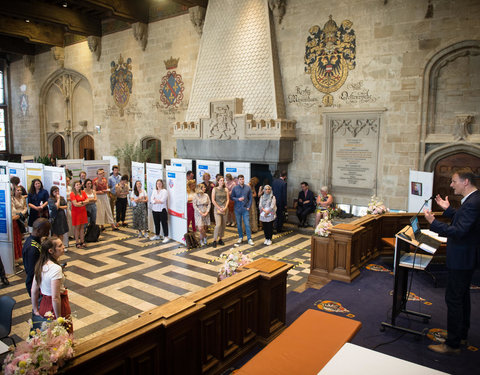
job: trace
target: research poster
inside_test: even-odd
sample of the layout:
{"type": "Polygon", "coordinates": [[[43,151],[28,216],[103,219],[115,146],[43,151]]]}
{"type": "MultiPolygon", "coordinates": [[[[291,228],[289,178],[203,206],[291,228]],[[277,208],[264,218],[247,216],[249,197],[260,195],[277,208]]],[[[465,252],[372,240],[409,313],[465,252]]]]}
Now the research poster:
{"type": "Polygon", "coordinates": [[[172,158],[171,161],[171,166],[178,167],[184,167],[186,171],[193,171],[193,161],[190,159],[186,159],[172,158]]]}
{"type": "Polygon", "coordinates": [[[199,183],[203,181],[203,175],[208,172],[211,176],[210,180],[213,181],[215,180],[215,176],[220,173],[220,161],[198,160],[196,162],[196,175],[197,183],[199,183]]]}
{"type": "Polygon", "coordinates": [[[27,191],[28,191],[30,187],[33,180],[38,178],[39,179],[43,182],[44,180],[43,175],[43,171],[44,165],[40,163],[25,163],[26,186],[25,187],[27,191]]]}
{"type": "Polygon", "coordinates": [[[251,176],[251,163],[235,162],[224,162],[224,177],[229,173],[231,174],[234,179],[236,179],[240,174],[244,176],[245,182],[246,183],[250,182],[251,176]]]}
{"type": "Polygon", "coordinates": [[[418,212],[427,199],[428,201],[423,208],[431,209],[432,205],[432,201],[428,199],[433,195],[433,180],[434,176],[433,172],[427,172],[411,170],[409,171],[408,200],[408,212],[418,212]]]}
{"type": "Polygon", "coordinates": [[[132,189],[133,189],[136,182],[136,181],[140,181],[142,184],[142,188],[145,189],[145,164],[142,162],[136,162],[132,161],[132,166],[131,164],[132,172],[132,179],[131,177],[132,185],[132,189]]]}
{"type": "Polygon", "coordinates": [[[146,163],[145,166],[146,170],[147,190],[147,194],[149,199],[148,204],[148,226],[151,233],[155,233],[155,229],[154,225],[151,205],[150,200],[151,195],[155,188],[157,179],[161,179],[165,182],[164,176],[163,165],[155,163],[146,163]]]}
{"type": "Polygon", "coordinates": [[[79,178],[80,173],[83,169],[83,165],[84,159],[57,159],[57,167],[64,167],[72,172],[72,181],[74,180],[78,180],[79,178]]]}
{"type": "Polygon", "coordinates": [[[7,171],[8,161],[0,160],[0,174],[3,175],[7,175],[8,173],[7,171]]]}
{"type": "Polygon", "coordinates": [[[60,195],[66,199],[67,192],[66,185],[66,177],[65,168],[61,167],[57,167],[45,166],[44,169],[44,182],[43,180],[44,187],[50,194],[50,190],[52,186],[58,186],[60,193],[60,195]]]}
{"type": "Polygon", "coordinates": [[[110,166],[109,167],[109,175],[112,171],[112,167],[115,165],[119,166],[118,159],[117,157],[113,156],[102,156],[102,160],[109,161],[110,166]]]}
{"type": "Polygon", "coordinates": [[[169,230],[169,237],[178,242],[185,244],[184,234],[187,232],[187,213],[186,209],[187,203],[186,178],[186,169],[183,167],[166,166],[166,180],[168,195],[169,230]]]}
{"type": "MultiPolygon", "coordinates": [[[[103,168],[105,172],[105,177],[108,181],[108,179],[110,175],[110,164],[108,160],[85,160],[83,163],[83,169],[86,173],[88,178],[92,179],[97,178],[97,170],[101,168],[103,168]]],[[[74,180],[76,179],[75,177],[74,180]]]]}
{"type": "Polygon", "coordinates": [[[8,174],[10,178],[14,176],[18,177],[20,180],[20,185],[24,187],[27,191],[29,187],[28,188],[26,184],[25,171],[25,167],[23,163],[19,163],[9,162],[7,168],[7,174],[8,174]]]}

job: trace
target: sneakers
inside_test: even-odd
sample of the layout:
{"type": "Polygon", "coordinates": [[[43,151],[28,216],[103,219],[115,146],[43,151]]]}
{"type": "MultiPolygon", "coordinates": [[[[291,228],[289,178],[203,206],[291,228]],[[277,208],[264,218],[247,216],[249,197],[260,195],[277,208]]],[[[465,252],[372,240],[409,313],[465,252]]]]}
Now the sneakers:
{"type": "Polygon", "coordinates": [[[160,236],[154,235],[156,236],[152,236],[150,239],[150,241],[153,241],[161,239],[160,238],[160,236]]]}
{"type": "Polygon", "coordinates": [[[268,246],[272,244],[272,240],[266,240],[266,245],[268,246]]]}
{"type": "Polygon", "coordinates": [[[239,244],[241,244],[243,242],[243,238],[239,238],[236,243],[239,244]]]}
{"type": "Polygon", "coordinates": [[[268,244],[268,240],[266,238],[263,244],[266,245],[268,244]]]}
{"type": "Polygon", "coordinates": [[[148,238],[148,233],[146,232],[143,234],[144,238],[148,238]]]}
{"type": "Polygon", "coordinates": [[[453,348],[444,343],[442,344],[435,345],[433,344],[428,346],[428,349],[437,353],[444,354],[459,354],[460,352],[460,348],[453,348]]]}
{"type": "Polygon", "coordinates": [[[212,247],[215,248],[217,247],[217,241],[213,241],[212,243],[212,247]]]}
{"type": "Polygon", "coordinates": [[[163,240],[162,239],[162,243],[166,243],[170,241],[168,240],[170,240],[168,236],[165,236],[163,240]]]}
{"type": "Polygon", "coordinates": [[[225,244],[222,239],[219,239],[218,244],[222,246],[225,245],[225,244]]]}
{"type": "Polygon", "coordinates": [[[142,232],[138,232],[137,237],[138,238],[142,238],[143,236],[142,232]]]}
{"type": "Polygon", "coordinates": [[[254,243],[252,239],[249,239],[248,242],[249,245],[254,246],[254,243]]]}

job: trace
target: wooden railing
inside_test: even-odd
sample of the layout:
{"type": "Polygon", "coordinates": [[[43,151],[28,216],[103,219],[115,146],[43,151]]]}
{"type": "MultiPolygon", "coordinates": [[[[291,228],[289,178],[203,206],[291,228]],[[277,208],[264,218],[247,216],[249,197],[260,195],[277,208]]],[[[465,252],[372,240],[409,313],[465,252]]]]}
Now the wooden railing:
{"type": "Polygon", "coordinates": [[[72,374],[219,374],[257,343],[266,344],[275,338],[285,327],[286,305],[286,282],[287,272],[292,266],[285,263],[268,259],[261,259],[250,264],[249,268],[225,280],[141,314],[135,320],[76,346],[74,359],[63,369],[65,373],[72,374]]]}
{"type": "MultiPolygon", "coordinates": [[[[393,249],[382,242],[382,237],[394,237],[397,232],[410,223],[410,218],[415,214],[409,213],[387,213],[380,215],[367,215],[347,224],[339,224],[333,227],[330,236],[326,238],[315,236],[311,237],[311,255],[310,274],[308,280],[308,286],[321,285],[330,280],[338,280],[346,282],[350,282],[359,275],[361,267],[371,260],[379,255],[386,256],[393,256],[393,249]]],[[[426,228],[428,225],[422,213],[419,217],[421,227],[426,228]]],[[[435,216],[443,221],[439,213],[435,216]]]]}

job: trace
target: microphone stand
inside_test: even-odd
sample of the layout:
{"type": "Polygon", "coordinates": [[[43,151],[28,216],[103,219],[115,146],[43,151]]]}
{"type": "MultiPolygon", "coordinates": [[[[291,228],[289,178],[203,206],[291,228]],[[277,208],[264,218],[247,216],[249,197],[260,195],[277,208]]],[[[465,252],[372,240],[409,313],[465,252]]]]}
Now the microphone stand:
{"type": "MultiPolygon", "coordinates": [[[[426,200],[425,200],[420,209],[416,214],[411,221],[417,218],[420,213],[428,202],[434,198],[434,196],[431,196],[431,197],[426,200]]],[[[405,239],[411,240],[411,237],[405,233],[403,232],[398,233],[399,236],[405,239]]],[[[407,226],[411,227],[411,224],[407,226]]],[[[408,230],[408,229],[409,228],[405,229],[408,230]]]]}

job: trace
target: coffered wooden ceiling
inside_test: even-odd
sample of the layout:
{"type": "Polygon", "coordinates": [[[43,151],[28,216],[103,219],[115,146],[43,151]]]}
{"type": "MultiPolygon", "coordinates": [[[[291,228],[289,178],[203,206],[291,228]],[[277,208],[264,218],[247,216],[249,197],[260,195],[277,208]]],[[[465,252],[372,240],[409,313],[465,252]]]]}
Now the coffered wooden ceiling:
{"type": "Polygon", "coordinates": [[[148,23],[151,7],[161,11],[162,7],[166,8],[175,4],[182,5],[184,10],[197,5],[207,7],[208,0],[0,0],[0,57],[6,57],[10,59],[24,55],[32,55],[43,52],[54,46],[64,47],[69,41],[90,36],[102,36],[102,23],[118,20],[128,24],[139,22],[148,23]]]}

